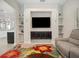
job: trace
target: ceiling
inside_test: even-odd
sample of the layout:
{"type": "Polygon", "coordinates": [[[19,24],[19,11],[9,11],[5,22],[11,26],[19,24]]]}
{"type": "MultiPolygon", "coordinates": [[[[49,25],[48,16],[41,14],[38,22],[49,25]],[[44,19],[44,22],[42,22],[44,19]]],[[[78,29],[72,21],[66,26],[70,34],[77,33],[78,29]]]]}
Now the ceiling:
{"type": "Polygon", "coordinates": [[[61,5],[67,0],[17,0],[17,2],[21,5],[34,4],[42,4],[40,3],[46,4],[56,4],[61,5]],[[42,2],[40,2],[40,1],[41,1],[42,2]]]}
{"type": "Polygon", "coordinates": [[[47,8],[50,8],[57,7],[61,8],[61,5],[62,7],[65,2],[66,1],[68,0],[5,0],[6,2],[13,6],[17,9],[19,5],[19,11],[20,9],[23,14],[25,8],[43,8],[41,7],[45,8],[43,7],[47,8]]]}
{"type": "Polygon", "coordinates": [[[62,4],[67,0],[17,0],[20,4],[24,4],[29,3],[29,4],[32,3],[42,3],[42,2],[45,3],[49,3],[58,4],[62,4]],[[41,1],[41,2],[40,2],[40,1],[41,1]]]}

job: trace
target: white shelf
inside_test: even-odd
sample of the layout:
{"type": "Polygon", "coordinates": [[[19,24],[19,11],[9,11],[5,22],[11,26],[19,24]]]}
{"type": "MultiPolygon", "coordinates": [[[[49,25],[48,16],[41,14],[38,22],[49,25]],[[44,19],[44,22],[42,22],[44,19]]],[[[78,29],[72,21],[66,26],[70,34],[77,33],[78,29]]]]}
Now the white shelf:
{"type": "Polygon", "coordinates": [[[25,34],[20,32],[19,35],[23,35],[25,34]]]}
{"type": "Polygon", "coordinates": [[[59,35],[58,33],[59,37],[63,37],[63,33],[64,35],[63,30],[63,26],[64,28],[63,21],[63,16],[61,11],[58,18],[58,27],[59,35]]]}
{"type": "Polygon", "coordinates": [[[23,24],[24,20],[23,22],[23,16],[19,16],[20,18],[19,17],[18,28],[18,32],[19,30],[18,34],[19,38],[19,42],[22,42],[23,44],[24,40],[24,22],[23,24]],[[23,31],[23,32],[22,33],[22,31],[23,31]]]}

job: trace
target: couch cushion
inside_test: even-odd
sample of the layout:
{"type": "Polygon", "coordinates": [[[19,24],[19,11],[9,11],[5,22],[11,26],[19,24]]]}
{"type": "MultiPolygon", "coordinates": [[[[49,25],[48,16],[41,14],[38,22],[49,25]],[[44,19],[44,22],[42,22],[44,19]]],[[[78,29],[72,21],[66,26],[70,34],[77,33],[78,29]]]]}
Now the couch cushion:
{"type": "Polygon", "coordinates": [[[73,58],[79,58],[79,47],[74,45],[72,46],[70,46],[70,57],[73,58]]]}
{"type": "Polygon", "coordinates": [[[61,52],[63,54],[67,57],[69,57],[69,47],[70,43],[69,42],[61,41],[57,41],[56,44],[57,47],[61,52]]]}
{"type": "Polygon", "coordinates": [[[76,30],[72,30],[70,37],[70,38],[77,39],[79,40],[79,29],[74,29],[76,30]]]}
{"type": "Polygon", "coordinates": [[[79,46],[79,40],[74,39],[71,38],[70,37],[69,42],[78,46],[79,46]]]}

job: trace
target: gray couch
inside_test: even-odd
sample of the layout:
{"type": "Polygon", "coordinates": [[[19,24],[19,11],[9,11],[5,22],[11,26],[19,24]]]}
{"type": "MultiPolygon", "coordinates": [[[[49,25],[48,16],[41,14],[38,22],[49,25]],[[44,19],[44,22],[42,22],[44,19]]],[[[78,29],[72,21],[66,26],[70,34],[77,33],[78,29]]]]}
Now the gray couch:
{"type": "Polygon", "coordinates": [[[58,51],[65,57],[70,58],[79,58],[79,29],[74,29],[74,31],[73,29],[69,38],[60,38],[56,39],[55,43],[58,51]]]}

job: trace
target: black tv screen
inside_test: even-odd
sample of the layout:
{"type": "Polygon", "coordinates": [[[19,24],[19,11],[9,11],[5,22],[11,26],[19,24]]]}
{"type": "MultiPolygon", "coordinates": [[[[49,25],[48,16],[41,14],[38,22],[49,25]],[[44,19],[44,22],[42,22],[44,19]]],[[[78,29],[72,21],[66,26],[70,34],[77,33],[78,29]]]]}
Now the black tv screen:
{"type": "Polygon", "coordinates": [[[50,28],[50,17],[32,17],[32,28],[50,28]]]}

